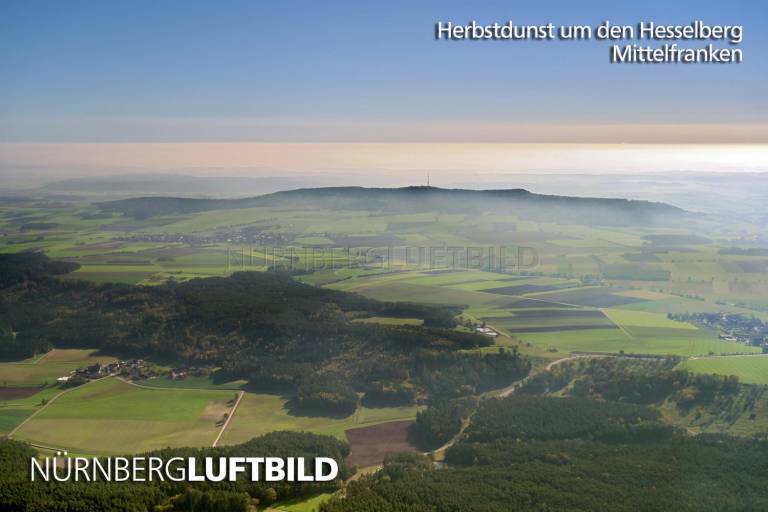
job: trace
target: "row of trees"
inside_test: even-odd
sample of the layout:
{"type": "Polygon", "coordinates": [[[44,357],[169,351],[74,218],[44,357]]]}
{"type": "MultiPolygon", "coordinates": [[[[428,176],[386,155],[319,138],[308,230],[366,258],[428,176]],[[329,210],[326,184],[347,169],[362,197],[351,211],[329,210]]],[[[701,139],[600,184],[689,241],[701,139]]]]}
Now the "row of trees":
{"type": "MultiPolygon", "coordinates": [[[[331,482],[252,482],[249,475],[240,474],[236,482],[148,482],[144,483],[86,482],[31,482],[29,478],[29,460],[38,454],[28,445],[17,441],[0,440],[0,503],[3,511],[49,512],[54,510],[114,512],[121,511],[151,511],[160,510],[222,512],[249,512],[257,506],[268,505],[279,499],[296,499],[324,492],[332,492],[352,473],[342,460],[349,452],[348,445],[330,436],[290,432],[274,432],[239,445],[215,448],[182,448],[158,450],[144,455],[160,457],[167,460],[173,457],[195,457],[201,466],[205,457],[251,456],[266,457],[305,457],[307,466],[304,474],[312,474],[314,457],[333,457],[339,465],[339,477],[331,482]]],[[[198,467],[198,475],[204,468],[198,467]]]]}

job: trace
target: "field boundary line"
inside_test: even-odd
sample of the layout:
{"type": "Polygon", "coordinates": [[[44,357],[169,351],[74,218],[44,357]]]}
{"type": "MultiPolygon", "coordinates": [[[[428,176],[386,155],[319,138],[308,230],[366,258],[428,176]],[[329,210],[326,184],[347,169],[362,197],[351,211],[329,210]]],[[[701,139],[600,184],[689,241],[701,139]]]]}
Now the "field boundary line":
{"type": "Polygon", "coordinates": [[[31,363],[37,365],[42,359],[43,359],[50,355],[55,349],[51,349],[51,350],[47,352],[40,357],[31,363]]]}
{"type": "Polygon", "coordinates": [[[137,383],[119,376],[118,375],[117,379],[127,384],[143,389],[151,390],[170,391],[176,390],[185,391],[209,391],[242,392],[241,390],[231,389],[200,388],[169,387],[157,387],[149,386],[137,383]]]}
{"type": "Polygon", "coordinates": [[[68,452],[69,451],[64,448],[59,448],[40,444],[31,442],[24,441],[28,444],[33,447],[40,448],[56,452],[57,451],[63,452],[67,451],[68,452]]]}
{"type": "MultiPolygon", "coordinates": [[[[245,392],[241,390],[237,392],[237,398],[226,420],[222,426],[216,438],[213,442],[212,447],[216,447],[226,429],[233,417],[245,393],[245,392]]],[[[135,383],[121,377],[116,378],[127,384],[143,389],[158,391],[178,390],[185,391],[233,391],[231,390],[215,390],[195,388],[177,388],[151,387],[135,383]]]]}
{"type": "MultiPolygon", "coordinates": [[[[553,300],[541,299],[534,296],[522,295],[507,295],[507,297],[517,298],[522,299],[527,299],[540,302],[562,305],[581,309],[586,310],[591,310],[600,309],[593,307],[575,304],[553,300]]],[[[543,294],[552,292],[539,292],[543,294]]],[[[513,307],[509,307],[508,309],[516,309],[513,307]]],[[[514,306],[514,304],[511,305],[514,306]]]]}
{"type": "Polygon", "coordinates": [[[241,400],[245,393],[243,391],[239,391],[238,396],[232,409],[221,429],[218,435],[214,441],[211,447],[216,447],[218,443],[225,431],[230,422],[234,416],[239,405],[241,400]]]}
{"type": "Polygon", "coordinates": [[[12,435],[16,433],[19,429],[41,412],[53,403],[60,397],[65,394],[73,390],[81,388],[92,382],[96,382],[111,377],[107,376],[97,379],[93,380],[79,386],[75,386],[64,390],[59,393],[53,397],[44,405],[40,408],[35,411],[23,421],[12,430],[4,436],[6,439],[10,439],[12,435]]]}
{"type": "Polygon", "coordinates": [[[738,358],[749,358],[768,357],[768,353],[746,353],[744,354],[724,354],[716,355],[696,356],[692,356],[688,357],[688,360],[711,360],[715,359],[738,358]]]}
{"type": "Polygon", "coordinates": [[[607,314],[604,308],[602,308],[598,310],[607,318],[617,327],[630,339],[634,339],[634,336],[623,326],[611,318],[609,314],[607,314]]]}

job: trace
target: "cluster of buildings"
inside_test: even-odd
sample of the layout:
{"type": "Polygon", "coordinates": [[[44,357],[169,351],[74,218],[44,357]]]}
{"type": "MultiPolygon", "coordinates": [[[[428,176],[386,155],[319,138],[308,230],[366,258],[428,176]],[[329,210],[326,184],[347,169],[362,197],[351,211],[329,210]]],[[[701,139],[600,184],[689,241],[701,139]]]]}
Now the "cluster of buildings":
{"type": "Polygon", "coordinates": [[[175,380],[181,380],[187,378],[192,370],[192,369],[184,367],[178,368],[172,368],[168,373],[168,378],[175,380]]]}
{"type": "Polygon", "coordinates": [[[104,365],[97,363],[86,367],[82,367],[72,371],[70,375],[57,378],[57,382],[64,383],[75,377],[92,380],[107,376],[119,374],[124,370],[142,369],[145,365],[145,361],[141,359],[130,359],[123,361],[117,361],[104,365]]]}
{"type": "MultiPolygon", "coordinates": [[[[86,367],[79,368],[71,372],[70,375],[57,378],[58,383],[76,382],[81,383],[87,380],[94,380],[104,377],[117,375],[121,374],[126,375],[133,371],[139,370],[146,367],[145,361],[141,359],[130,359],[117,361],[107,364],[96,363],[86,367]]],[[[181,380],[199,371],[197,368],[185,367],[171,368],[167,374],[168,378],[174,380],[181,380]]]]}
{"type": "Polygon", "coordinates": [[[768,325],[756,317],[738,314],[716,313],[693,313],[669,316],[676,320],[687,321],[702,325],[718,331],[720,340],[742,343],[763,348],[763,352],[768,352],[768,325]]]}
{"type": "Polygon", "coordinates": [[[295,237],[285,234],[262,231],[268,227],[252,228],[245,227],[239,230],[214,232],[208,235],[154,234],[134,234],[123,236],[113,237],[114,241],[135,242],[170,243],[182,243],[192,246],[198,246],[210,244],[226,244],[224,243],[247,245],[275,245],[280,246],[288,243],[295,237]]]}
{"type": "Polygon", "coordinates": [[[764,348],[768,348],[768,333],[762,333],[758,334],[741,332],[732,332],[724,332],[719,334],[719,339],[726,341],[743,343],[755,346],[759,346],[764,348]]]}

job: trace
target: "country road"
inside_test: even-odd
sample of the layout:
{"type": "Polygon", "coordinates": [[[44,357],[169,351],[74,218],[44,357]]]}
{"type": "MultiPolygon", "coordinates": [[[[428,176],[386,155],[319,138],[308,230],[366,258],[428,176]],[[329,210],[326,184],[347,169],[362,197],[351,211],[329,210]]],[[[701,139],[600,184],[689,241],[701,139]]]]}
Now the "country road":
{"type": "MultiPolygon", "coordinates": [[[[485,398],[493,397],[498,398],[505,398],[511,395],[521,386],[534,376],[546,371],[550,371],[554,367],[564,362],[584,358],[592,358],[609,357],[611,356],[591,355],[575,355],[559,359],[546,365],[543,370],[529,374],[528,376],[515,382],[498,392],[486,396],[485,398]]],[[[471,423],[472,418],[477,410],[475,410],[464,420],[458,433],[442,446],[434,450],[424,453],[427,455],[439,453],[445,451],[455,444],[462,436],[466,429],[471,423]]]]}
{"type": "Polygon", "coordinates": [[[242,398],[244,395],[244,391],[239,391],[237,398],[233,406],[231,411],[227,417],[218,435],[212,445],[212,447],[216,447],[221,438],[225,431],[229,423],[233,418],[242,398]]]}
{"type": "Polygon", "coordinates": [[[565,357],[549,363],[545,366],[543,370],[529,374],[527,377],[516,382],[500,391],[496,396],[500,398],[505,398],[514,393],[517,388],[539,373],[546,371],[549,371],[554,367],[564,362],[584,358],[593,358],[608,357],[610,356],[590,355],[574,355],[565,357]]]}

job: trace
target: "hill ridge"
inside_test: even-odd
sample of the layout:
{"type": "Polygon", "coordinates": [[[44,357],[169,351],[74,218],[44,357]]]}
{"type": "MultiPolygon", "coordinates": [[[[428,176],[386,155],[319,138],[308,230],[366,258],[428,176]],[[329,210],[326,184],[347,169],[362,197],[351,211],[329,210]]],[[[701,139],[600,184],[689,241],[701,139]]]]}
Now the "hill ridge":
{"type": "Polygon", "coordinates": [[[302,188],[276,192],[253,197],[233,199],[207,199],[157,196],[131,198],[97,203],[101,210],[136,217],[185,213],[194,213],[215,210],[260,207],[275,207],[301,209],[317,209],[421,212],[436,211],[451,213],[513,213],[521,217],[547,221],[565,220],[571,223],[580,222],[604,224],[657,222],[666,217],[678,217],[688,214],[685,210],[663,203],[621,198],[584,197],[538,194],[521,188],[476,190],[459,188],[443,188],[427,186],[413,186],[397,188],[372,188],[357,186],[302,188]]]}

